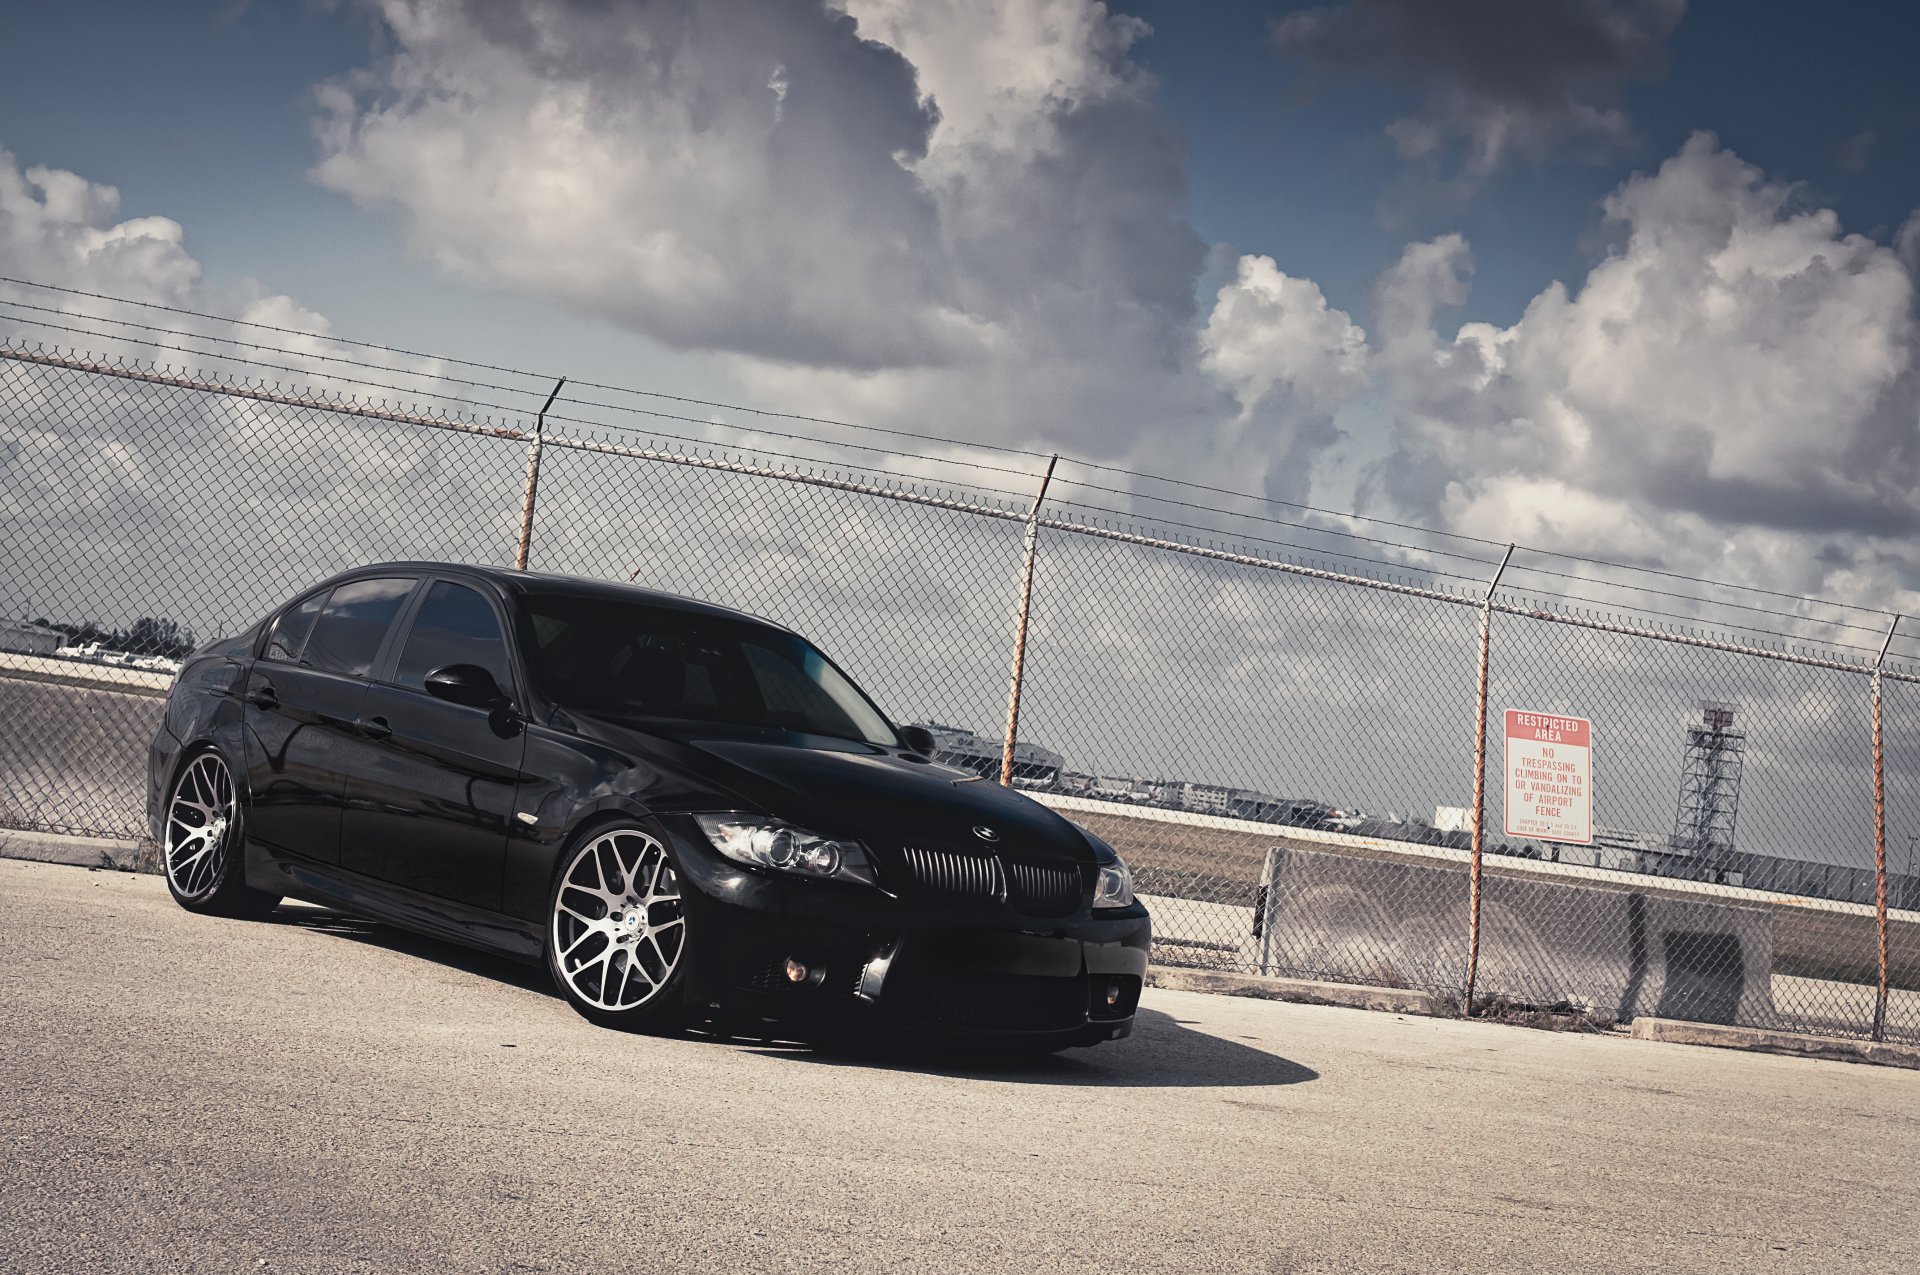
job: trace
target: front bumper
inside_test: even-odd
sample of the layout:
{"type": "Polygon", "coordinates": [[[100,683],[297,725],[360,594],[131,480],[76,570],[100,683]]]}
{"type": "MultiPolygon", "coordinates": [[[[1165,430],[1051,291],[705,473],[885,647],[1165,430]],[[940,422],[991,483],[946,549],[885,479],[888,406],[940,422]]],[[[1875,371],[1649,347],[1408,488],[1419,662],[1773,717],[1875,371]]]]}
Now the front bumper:
{"type": "Polygon", "coordinates": [[[688,991],[711,1018],[735,1024],[897,1029],[917,1033],[1090,1045],[1130,1034],[1148,961],[1151,923],[1144,907],[1043,919],[1002,912],[948,911],[899,899],[869,886],[774,876],[745,869],[718,855],[691,828],[670,828],[689,885],[688,908],[707,958],[697,965],[701,980],[688,991]],[[789,959],[807,967],[797,983],[788,977],[789,959]]]}

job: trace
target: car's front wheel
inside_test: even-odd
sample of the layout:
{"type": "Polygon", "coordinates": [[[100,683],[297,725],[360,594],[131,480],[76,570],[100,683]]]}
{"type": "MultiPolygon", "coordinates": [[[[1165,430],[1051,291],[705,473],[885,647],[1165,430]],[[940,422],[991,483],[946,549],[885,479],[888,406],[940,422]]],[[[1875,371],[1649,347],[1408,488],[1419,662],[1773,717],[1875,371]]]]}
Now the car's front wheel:
{"type": "Polygon", "coordinates": [[[574,1008],[595,1023],[626,1030],[664,1033],[684,1025],[688,1016],[684,987],[692,954],[680,874],[663,839],[637,826],[622,825],[594,829],[566,853],[552,894],[546,947],[549,969],[557,985],[574,1008]]]}
{"type": "Polygon", "coordinates": [[[189,756],[180,767],[169,794],[162,851],[164,876],[171,894],[182,907],[195,912],[241,918],[262,918],[278,904],[280,897],[250,888],[245,881],[242,842],[243,809],[231,771],[222,755],[211,746],[189,756]]]}

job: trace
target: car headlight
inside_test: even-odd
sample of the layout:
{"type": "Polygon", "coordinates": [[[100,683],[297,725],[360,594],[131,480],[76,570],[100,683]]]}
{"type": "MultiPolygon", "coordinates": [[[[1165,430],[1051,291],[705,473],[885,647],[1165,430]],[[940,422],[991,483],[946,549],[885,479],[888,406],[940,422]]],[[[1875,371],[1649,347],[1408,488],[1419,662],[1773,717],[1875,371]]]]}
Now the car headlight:
{"type": "Polygon", "coordinates": [[[1076,822],[1074,826],[1082,832],[1094,851],[1098,872],[1095,896],[1092,905],[1094,909],[1121,908],[1130,906],[1135,902],[1131,870],[1114,850],[1091,830],[1076,822]]]}
{"type": "Polygon", "coordinates": [[[693,816],[708,840],[720,853],[741,864],[809,877],[877,883],[872,863],[863,846],[857,841],[828,839],[770,817],[739,813],[722,813],[693,816]]]}

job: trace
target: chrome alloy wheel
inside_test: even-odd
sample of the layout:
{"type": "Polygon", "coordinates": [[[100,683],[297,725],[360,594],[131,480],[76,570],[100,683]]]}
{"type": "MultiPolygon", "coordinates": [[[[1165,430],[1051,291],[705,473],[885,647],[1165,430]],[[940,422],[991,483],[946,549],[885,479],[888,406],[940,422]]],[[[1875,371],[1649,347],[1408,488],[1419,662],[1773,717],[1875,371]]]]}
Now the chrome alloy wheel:
{"type": "Polygon", "coordinates": [[[218,754],[210,751],[195,757],[178,776],[167,810],[164,868],[171,885],[182,897],[196,900],[212,891],[218,885],[228,848],[229,832],[237,821],[236,791],[226,764],[218,754]]]}
{"type": "Polygon", "coordinates": [[[615,1012],[634,1009],[648,1001],[665,985],[679,963],[685,946],[685,919],[677,875],[660,842],[645,832],[625,827],[600,834],[583,846],[567,866],[555,898],[551,935],[556,968],[575,998],[596,1009],[615,1012]]]}

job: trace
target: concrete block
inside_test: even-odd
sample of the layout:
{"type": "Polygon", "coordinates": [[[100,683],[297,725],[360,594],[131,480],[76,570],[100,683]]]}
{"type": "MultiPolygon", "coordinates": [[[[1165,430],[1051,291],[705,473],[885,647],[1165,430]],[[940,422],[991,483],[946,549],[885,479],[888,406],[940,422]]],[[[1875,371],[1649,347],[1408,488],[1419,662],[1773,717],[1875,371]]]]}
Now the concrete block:
{"type": "Polygon", "coordinates": [[[1148,971],[1148,985],[1175,990],[1242,996],[1298,1003],[1335,1006],[1432,1017],[1441,1012],[1441,1005],[1428,993],[1412,989],[1375,987],[1345,983],[1243,975],[1222,972],[1154,966],[1148,971]]]}
{"type": "Polygon", "coordinates": [[[1905,1045],[1801,1034],[1792,1032],[1672,1020],[1658,1017],[1643,1017],[1635,1020],[1631,1034],[1637,1039],[1671,1043],[1741,1049],[1839,1061],[1858,1062],[1920,1070],[1920,1049],[1905,1045]]]}
{"type": "Polygon", "coordinates": [[[159,872],[157,856],[137,842],[8,829],[0,829],[0,857],[85,867],[135,872],[159,872]]]}
{"type": "MultiPolygon", "coordinates": [[[[1757,1026],[1773,1026],[1771,913],[1761,908],[1703,900],[1679,899],[1633,890],[1629,878],[1619,886],[1502,873],[1491,863],[1483,876],[1481,947],[1476,993],[1540,1005],[1566,1004],[1622,1020],[1648,1015],[1757,1026]]],[[[1463,985],[1470,877],[1464,865],[1359,858],[1335,852],[1279,847],[1268,915],[1267,972],[1286,976],[1444,989],[1463,985]]]]}

